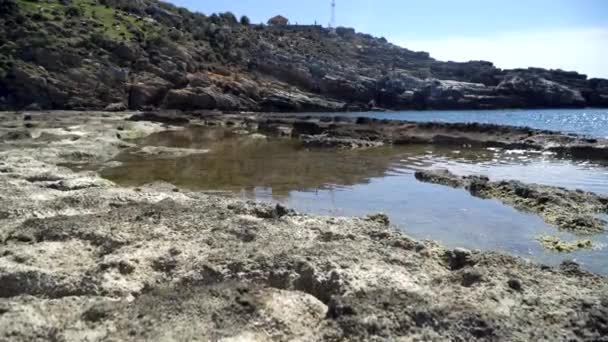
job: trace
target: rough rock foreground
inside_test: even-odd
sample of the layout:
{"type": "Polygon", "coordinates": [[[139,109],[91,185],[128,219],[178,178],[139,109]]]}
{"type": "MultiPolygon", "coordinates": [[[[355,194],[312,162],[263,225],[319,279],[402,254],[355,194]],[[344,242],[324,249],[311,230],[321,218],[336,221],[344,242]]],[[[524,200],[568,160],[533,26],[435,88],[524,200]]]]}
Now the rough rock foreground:
{"type": "Polygon", "coordinates": [[[124,116],[105,116],[101,114],[52,113],[50,117],[2,113],[0,131],[0,233],[0,341],[159,341],[180,340],[267,341],[271,340],[328,341],[356,340],[451,341],[608,341],[608,279],[585,272],[572,262],[553,268],[498,254],[445,249],[431,241],[415,241],[390,228],[382,215],[366,218],[337,218],[302,215],[284,208],[177,190],[167,184],[154,184],[137,189],[120,187],[100,178],[95,172],[73,172],[61,164],[83,162],[107,163],[122,149],[133,146],[116,135],[134,137],[176,127],[146,122],[124,122],[124,116]]]}

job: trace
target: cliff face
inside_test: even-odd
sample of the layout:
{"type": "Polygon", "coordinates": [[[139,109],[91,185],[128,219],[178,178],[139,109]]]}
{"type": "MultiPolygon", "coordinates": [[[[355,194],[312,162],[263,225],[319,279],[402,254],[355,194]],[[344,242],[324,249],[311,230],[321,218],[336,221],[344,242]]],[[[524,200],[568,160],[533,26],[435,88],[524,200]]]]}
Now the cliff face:
{"type": "Polygon", "coordinates": [[[424,52],[414,52],[391,44],[384,39],[358,33],[351,29],[339,28],[335,33],[317,26],[288,26],[274,27],[240,24],[231,13],[207,16],[151,0],[0,0],[0,107],[5,109],[20,108],[68,109],[88,108],[103,109],[143,108],[206,109],[268,111],[321,111],[364,110],[376,107],[391,109],[461,109],[476,108],[608,106],[608,80],[592,79],[574,72],[538,69],[501,70],[484,61],[461,63],[437,61],[424,52]]]}

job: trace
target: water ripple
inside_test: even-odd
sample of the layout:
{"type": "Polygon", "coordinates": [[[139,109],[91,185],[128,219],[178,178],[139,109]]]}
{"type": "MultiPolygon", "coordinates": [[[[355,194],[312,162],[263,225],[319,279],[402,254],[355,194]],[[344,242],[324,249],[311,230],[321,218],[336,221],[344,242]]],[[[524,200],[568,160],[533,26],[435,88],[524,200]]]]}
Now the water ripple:
{"type": "MultiPolygon", "coordinates": [[[[338,114],[344,116],[363,116],[381,119],[417,121],[428,121],[452,123],[467,123],[471,122],[530,127],[585,135],[603,138],[608,138],[608,109],[548,109],[544,110],[480,110],[458,111],[415,111],[381,112],[352,113],[338,114]]],[[[334,113],[317,113],[316,115],[337,115],[334,113]]]]}

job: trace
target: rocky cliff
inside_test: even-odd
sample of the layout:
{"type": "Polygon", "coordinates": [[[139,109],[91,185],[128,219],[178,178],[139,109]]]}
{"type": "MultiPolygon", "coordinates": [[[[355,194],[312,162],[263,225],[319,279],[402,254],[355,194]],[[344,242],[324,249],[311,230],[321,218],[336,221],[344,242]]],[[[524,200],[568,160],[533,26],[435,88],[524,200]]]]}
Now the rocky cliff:
{"type": "Polygon", "coordinates": [[[375,108],[398,109],[465,109],[533,107],[563,107],[608,106],[608,79],[588,79],[586,75],[558,70],[530,69],[502,70],[483,60],[461,63],[437,61],[424,52],[414,52],[348,28],[338,28],[335,32],[318,26],[286,26],[274,27],[249,24],[247,17],[240,20],[230,13],[208,16],[152,0],[0,0],[0,109],[143,109],[147,108],[240,110],[255,111],[325,111],[366,110],[375,108]]]}

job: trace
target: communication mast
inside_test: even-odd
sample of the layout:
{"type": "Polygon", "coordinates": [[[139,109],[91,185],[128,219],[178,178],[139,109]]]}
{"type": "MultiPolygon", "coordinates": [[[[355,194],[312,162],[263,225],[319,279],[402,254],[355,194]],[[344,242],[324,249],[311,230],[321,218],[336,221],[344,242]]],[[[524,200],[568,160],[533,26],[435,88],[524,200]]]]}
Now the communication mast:
{"type": "Polygon", "coordinates": [[[329,28],[334,29],[336,24],[336,17],[335,12],[336,8],[336,4],[335,0],[332,0],[331,7],[331,20],[329,24],[329,28]]]}

